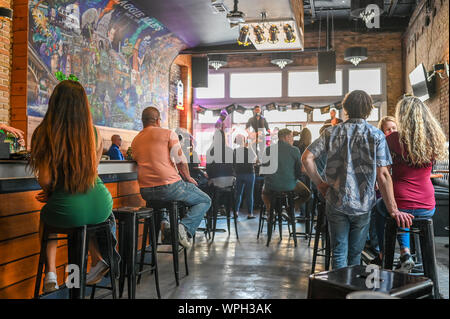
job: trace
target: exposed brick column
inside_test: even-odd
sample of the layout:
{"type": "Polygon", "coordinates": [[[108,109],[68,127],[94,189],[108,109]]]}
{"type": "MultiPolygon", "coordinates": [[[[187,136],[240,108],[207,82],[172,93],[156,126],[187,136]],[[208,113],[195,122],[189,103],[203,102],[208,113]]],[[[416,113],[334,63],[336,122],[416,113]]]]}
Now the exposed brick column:
{"type": "MultiPolygon", "coordinates": [[[[2,20],[0,24],[4,26],[0,29],[0,123],[4,123],[9,124],[10,120],[10,93],[11,71],[11,62],[12,64],[11,53],[12,36],[11,27],[11,21],[2,20]]],[[[11,0],[0,0],[0,7],[11,8],[11,0]]]]}
{"type": "MultiPolygon", "coordinates": [[[[403,35],[404,65],[404,81],[405,91],[411,93],[412,90],[409,79],[409,73],[415,69],[420,63],[423,63],[427,71],[431,71],[434,64],[449,62],[449,0],[438,0],[431,1],[429,6],[423,1],[419,4],[412,16],[409,27],[403,35]]],[[[449,135],[449,80],[446,74],[442,79],[436,75],[435,84],[436,92],[434,96],[425,102],[440,123],[448,139],[449,135]]]]}
{"type": "MultiPolygon", "coordinates": [[[[12,7],[14,11],[13,16],[13,34],[12,57],[11,87],[10,94],[10,123],[11,125],[24,131],[27,137],[27,100],[26,101],[27,92],[27,81],[28,41],[28,0],[13,0],[12,7]]],[[[28,145],[29,140],[28,137],[26,141],[28,145]]]]}

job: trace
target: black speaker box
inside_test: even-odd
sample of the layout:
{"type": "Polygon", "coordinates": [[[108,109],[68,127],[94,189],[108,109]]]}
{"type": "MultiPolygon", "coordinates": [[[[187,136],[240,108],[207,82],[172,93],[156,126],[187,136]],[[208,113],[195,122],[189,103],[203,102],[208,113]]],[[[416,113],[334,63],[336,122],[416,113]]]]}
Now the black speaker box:
{"type": "Polygon", "coordinates": [[[336,83],[336,56],[335,51],[328,51],[324,52],[318,52],[318,64],[319,80],[319,84],[336,83]]]}
{"type": "Polygon", "coordinates": [[[192,85],[194,88],[207,87],[208,87],[208,58],[206,57],[193,57],[192,60],[192,85]]]}

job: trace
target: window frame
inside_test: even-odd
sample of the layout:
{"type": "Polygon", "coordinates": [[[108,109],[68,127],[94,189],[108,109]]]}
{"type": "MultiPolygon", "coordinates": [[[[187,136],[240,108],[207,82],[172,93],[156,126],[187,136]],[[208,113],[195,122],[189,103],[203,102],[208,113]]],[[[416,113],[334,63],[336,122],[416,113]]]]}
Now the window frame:
{"type": "MultiPolygon", "coordinates": [[[[247,68],[222,68],[218,70],[209,69],[209,74],[223,73],[225,77],[225,97],[212,99],[199,99],[194,95],[193,104],[215,109],[222,108],[234,103],[245,106],[264,105],[273,102],[283,105],[289,104],[295,102],[301,102],[316,107],[334,103],[342,100],[349,91],[349,69],[381,69],[381,94],[371,96],[379,108],[379,119],[387,112],[387,77],[386,64],[382,63],[362,63],[355,67],[354,65],[349,63],[335,66],[337,70],[342,70],[342,96],[329,96],[323,97],[319,96],[309,97],[288,97],[288,72],[295,71],[317,71],[317,66],[286,66],[283,70],[277,67],[247,68]],[[230,73],[277,73],[281,72],[282,88],[282,96],[279,98],[230,98],[230,73]]],[[[343,109],[338,110],[338,116],[342,119],[344,119],[343,109]]],[[[311,117],[310,123],[319,123],[324,121],[316,121],[311,117]]],[[[198,117],[194,115],[194,122],[198,117]]],[[[300,122],[305,125],[308,122],[300,122]]],[[[375,123],[375,120],[369,123],[375,123]]]]}

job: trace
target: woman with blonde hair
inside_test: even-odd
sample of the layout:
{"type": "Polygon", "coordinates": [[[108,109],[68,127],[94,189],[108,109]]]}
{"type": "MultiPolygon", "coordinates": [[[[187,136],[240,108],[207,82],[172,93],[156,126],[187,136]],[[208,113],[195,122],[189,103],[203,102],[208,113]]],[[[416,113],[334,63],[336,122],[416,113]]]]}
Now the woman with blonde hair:
{"type": "MultiPolygon", "coordinates": [[[[428,219],[432,217],[435,211],[435,205],[434,188],[430,178],[433,162],[447,157],[446,138],[440,125],[427,107],[418,97],[408,96],[398,102],[396,109],[396,117],[398,125],[398,132],[393,132],[386,137],[393,160],[392,175],[395,199],[399,210],[406,213],[415,218],[428,219]]],[[[409,272],[415,265],[409,250],[409,232],[398,235],[401,251],[401,262],[400,271],[409,272]]],[[[377,203],[377,214],[376,219],[377,233],[380,249],[383,245],[385,219],[387,215],[386,206],[381,198],[377,203]]],[[[406,228],[410,227],[410,225],[401,225],[406,228]]]]}
{"type": "MultiPolygon", "coordinates": [[[[71,228],[91,224],[96,224],[106,221],[112,214],[113,201],[111,195],[97,174],[97,168],[103,151],[102,140],[94,127],[89,104],[85,91],[81,84],[75,81],[64,80],[56,86],[49,100],[48,109],[43,120],[33,133],[31,141],[31,154],[30,165],[34,172],[42,189],[36,198],[45,204],[40,212],[41,225],[45,224],[60,228],[71,228]]],[[[56,274],[56,259],[57,241],[50,241],[47,245],[46,275],[44,281],[44,292],[49,292],[58,289],[56,274]]],[[[109,269],[108,265],[102,260],[101,255],[97,248],[96,241],[90,240],[90,249],[93,267],[87,277],[87,284],[94,284],[100,281],[109,269]]]]}
{"type": "Polygon", "coordinates": [[[386,136],[398,130],[397,126],[397,122],[395,118],[391,116],[385,116],[379,121],[378,126],[378,127],[386,136]]]}

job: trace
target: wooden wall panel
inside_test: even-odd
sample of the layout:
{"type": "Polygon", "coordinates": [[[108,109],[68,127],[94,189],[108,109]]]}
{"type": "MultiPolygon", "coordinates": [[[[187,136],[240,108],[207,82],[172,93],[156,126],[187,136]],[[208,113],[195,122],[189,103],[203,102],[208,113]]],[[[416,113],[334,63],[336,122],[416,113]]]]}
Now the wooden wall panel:
{"type": "Polygon", "coordinates": [[[24,214],[11,216],[0,218],[0,241],[35,233],[39,231],[39,212],[33,212],[35,213],[24,214]]]}
{"type": "MultiPolygon", "coordinates": [[[[20,282],[16,284],[12,285],[0,290],[0,299],[29,299],[33,298],[34,294],[35,284],[35,277],[33,277],[20,282]]],[[[56,271],[58,280],[58,285],[62,285],[65,280],[65,265],[58,267],[56,271]]],[[[43,280],[41,283],[41,292],[42,290],[43,280]]]]}
{"type": "MultiPolygon", "coordinates": [[[[35,196],[39,191],[31,191],[18,193],[0,194],[0,299],[11,298],[33,298],[35,277],[40,247],[39,234],[39,224],[40,210],[43,204],[36,201],[35,196]]],[[[123,206],[145,206],[145,202],[141,198],[137,181],[128,181],[117,183],[110,183],[104,184],[112,195],[115,208],[123,206]]],[[[65,239],[58,242],[57,261],[57,272],[59,285],[63,285],[65,276],[64,270],[67,263],[67,247],[65,239]]],[[[139,226],[139,248],[142,240],[143,225],[139,226]]]]}
{"type": "Polygon", "coordinates": [[[133,194],[140,194],[140,191],[138,183],[135,181],[128,181],[124,182],[121,182],[118,186],[118,195],[119,197],[133,194]]]}
{"type": "MultiPolygon", "coordinates": [[[[17,261],[0,266],[0,289],[21,281],[28,278],[36,276],[37,267],[38,265],[39,255],[37,254],[26,258],[21,259],[17,261]]],[[[61,247],[57,249],[56,260],[56,267],[67,264],[67,247],[61,247]]]]}
{"type": "Polygon", "coordinates": [[[0,217],[13,215],[40,210],[44,204],[37,201],[34,197],[41,191],[31,191],[29,192],[20,192],[16,193],[0,194],[0,217]]]}

